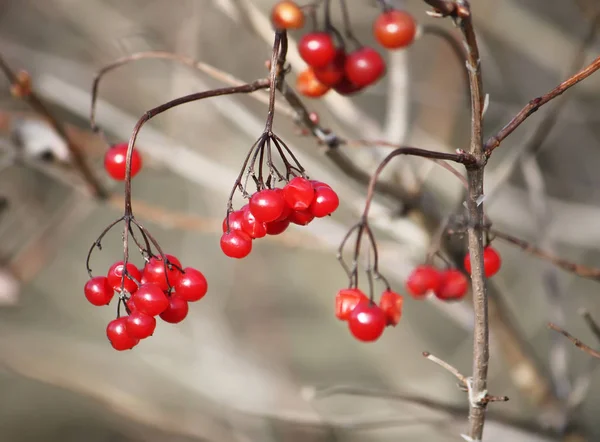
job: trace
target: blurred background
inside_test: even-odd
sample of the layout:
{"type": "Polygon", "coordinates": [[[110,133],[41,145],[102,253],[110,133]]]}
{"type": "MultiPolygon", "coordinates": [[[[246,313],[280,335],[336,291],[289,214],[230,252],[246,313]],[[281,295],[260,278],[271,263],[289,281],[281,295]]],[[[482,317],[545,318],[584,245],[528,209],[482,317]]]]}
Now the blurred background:
{"type": "MultiPolygon", "coordinates": [[[[420,356],[427,350],[469,374],[472,360],[472,310],[469,300],[454,304],[406,299],[403,320],[374,344],[359,344],[333,315],[334,295],[348,280],[335,258],[337,245],[361,212],[367,188],[340,167],[340,157],[369,173],[390,149],[346,147],[334,155],[309,136],[300,136],[294,122],[283,114],[275,115],[275,131],[295,151],[311,177],[330,183],[343,201],[336,215],[255,244],[253,254],[240,262],[223,256],[218,245],[227,197],[248,148],[262,132],[267,106],[251,97],[222,97],[179,107],[152,120],[141,132],[138,144],[146,166],[133,183],[133,210],[166,251],[206,273],[210,293],[190,308],[190,317],[178,325],[159,324],[156,334],[129,352],[114,352],[105,337],[105,325],[115,317],[115,307],[94,308],[83,297],[86,252],[105,226],[122,214],[122,184],[110,181],[101,166],[106,142],[88,129],[92,77],[102,66],[129,53],[150,50],[174,51],[203,61],[249,82],[264,75],[272,38],[268,15],[274,0],[3,0],[0,4],[0,52],[13,69],[30,71],[35,90],[63,122],[112,196],[106,203],[95,200],[71,165],[64,144],[27,104],[10,96],[8,80],[0,80],[0,442],[241,441],[457,441],[465,428],[467,400],[450,374],[420,356]]],[[[597,282],[579,278],[497,240],[505,265],[490,282],[492,343],[489,394],[510,396],[510,402],[490,405],[485,441],[599,440],[600,376],[595,361],[546,327],[547,321],[558,323],[594,347],[597,343],[578,312],[583,307],[600,320],[597,282]]],[[[502,144],[487,168],[485,208],[495,227],[576,262],[600,267],[599,118],[600,78],[597,74],[538,112],[502,144]]],[[[460,37],[450,21],[428,18],[423,1],[394,2],[412,12],[425,31],[409,49],[387,54],[388,74],[379,84],[350,99],[331,93],[321,100],[304,100],[309,109],[319,112],[322,124],[345,138],[375,139],[446,151],[467,147],[469,122],[464,67],[449,43],[460,37]]],[[[489,95],[484,134],[492,135],[532,98],[543,94],[597,55],[600,45],[594,34],[600,8],[595,1],[479,0],[471,5],[481,48],[485,90],[489,95]]],[[[380,249],[382,272],[399,291],[412,268],[422,262],[439,223],[449,214],[462,213],[464,197],[461,182],[443,169],[419,159],[398,158],[384,177],[398,193],[376,198],[371,214],[380,249]]],[[[199,72],[164,60],[145,60],[116,69],[101,83],[97,119],[109,143],[127,140],[137,119],[147,110],[174,97],[219,86],[219,82],[199,72]]],[[[360,40],[372,44],[371,25],[379,10],[373,0],[350,1],[352,23],[360,40]]],[[[120,230],[113,230],[93,256],[92,267],[97,275],[122,258],[120,230]]],[[[459,263],[464,255],[464,240],[445,243],[446,252],[459,263]]],[[[292,40],[289,59],[293,77],[303,67],[292,40]]]]}

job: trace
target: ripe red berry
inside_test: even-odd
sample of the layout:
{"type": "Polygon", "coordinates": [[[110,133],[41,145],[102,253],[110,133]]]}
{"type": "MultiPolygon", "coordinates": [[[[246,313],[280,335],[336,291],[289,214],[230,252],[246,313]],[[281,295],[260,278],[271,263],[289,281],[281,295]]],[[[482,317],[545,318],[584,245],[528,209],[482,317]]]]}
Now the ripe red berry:
{"type": "Polygon", "coordinates": [[[316,180],[310,180],[311,183],[314,189],[316,189],[319,187],[324,187],[331,188],[331,186],[326,183],[316,180]]]}
{"type": "Polygon", "coordinates": [[[297,211],[308,209],[314,199],[315,191],[312,183],[308,180],[302,177],[293,177],[283,189],[284,198],[288,206],[294,210],[297,211]]]}
{"type": "Polygon", "coordinates": [[[266,226],[264,222],[258,222],[250,211],[248,207],[245,207],[242,212],[241,230],[249,236],[254,239],[259,238],[266,236],[267,232],[266,226]]]}
{"type": "Polygon", "coordinates": [[[106,332],[108,338],[113,348],[119,351],[129,350],[139,343],[139,339],[134,338],[128,334],[126,327],[126,316],[110,321],[107,327],[106,332]]]}
{"type": "MultiPolygon", "coordinates": [[[[244,213],[242,209],[234,211],[229,214],[229,227],[230,231],[242,230],[242,221],[244,213]]],[[[227,232],[227,217],[225,217],[222,224],[222,229],[223,233],[227,232]]]]}
{"type": "Polygon", "coordinates": [[[109,304],[114,295],[114,290],[110,285],[107,278],[103,276],[96,276],[87,281],[84,287],[84,293],[87,300],[92,304],[96,306],[101,306],[109,304]]]}
{"type": "Polygon", "coordinates": [[[265,223],[266,227],[267,234],[270,235],[278,235],[284,232],[288,227],[290,223],[290,219],[283,219],[285,220],[278,221],[274,221],[267,223],[265,223]]]}
{"type": "Polygon", "coordinates": [[[329,187],[322,186],[315,188],[315,194],[313,202],[311,204],[309,209],[315,217],[320,218],[327,216],[334,212],[339,207],[339,199],[337,194],[329,187]]]}
{"type": "MultiPolygon", "coordinates": [[[[135,281],[140,282],[142,276],[137,267],[131,263],[127,263],[127,275],[124,280],[124,289],[131,294],[135,293],[138,288],[138,286],[135,281]]],[[[124,266],[122,261],[118,261],[111,266],[107,274],[108,283],[115,291],[120,292],[124,266]]]]}
{"type": "Polygon", "coordinates": [[[330,87],[323,84],[317,79],[314,72],[312,68],[309,67],[298,75],[296,83],[296,89],[303,95],[307,97],[314,98],[318,98],[324,95],[329,91],[330,87]]]}
{"type": "Polygon", "coordinates": [[[169,299],[169,306],[165,311],[160,314],[160,318],[169,323],[178,323],[182,321],[187,316],[189,309],[188,302],[180,296],[176,295],[172,295],[169,299]]]}
{"type": "Polygon", "coordinates": [[[440,272],[433,267],[425,265],[415,268],[409,276],[406,282],[406,290],[415,298],[421,298],[426,295],[430,291],[437,291],[442,281],[440,272]]]}
{"type": "Polygon", "coordinates": [[[276,29],[300,29],[304,26],[305,18],[303,11],[294,1],[280,1],[272,8],[271,15],[271,20],[276,29]]]}
{"type": "Polygon", "coordinates": [[[161,256],[152,257],[145,266],[142,277],[146,283],[151,283],[159,287],[161,290],[166,291],[169,289],[169,284],[172,288],[177,282],[182,274],[180,270],[181,268],[181,263],[174,255],[165,254],[167,261],[166,267],[161,256]],[[165,271],[165,266],[167,270],[165,271]]]}
{"type": "Polygon", "coordinates": [[[345,289],[341,289],[336,295],[335,302],[335,314],[337,318],[343,321],[348,320],[351,313],[358,304],[364,301],[368,302],[368,298],[359,288],[349,288],[345,289]]]}
{"type": "Polygon", "coordinates": [[[352,95],[361,91],[365,87],[356,85],[349,80],[345,74],[344,77],[334,86],[334,90],[339,94],[345,96],[352,95]]]}
{"type": "Polygon", "coordinates": [[[257,221],[262,222],[270,222],[278,219],[281,215],[286,205],[283,195],[283,192],[272,189],[265,189],[255,193],[250,199],[249,208],[257,221]]]}
{"type": "Polygon", "coordinates": [[[169,302],[168,298],[163,291],[156,285],[149,283],[141,285],[133,297],[135,306],[135,310],[148,315],[153,316],[159,315],[161,313],[169,306],[169,302]]]}
{"type": "Polygon", "coordinates": [[[154,317],[135,310],[127,317],[126,324],[126,330],[130,337],[137,339],[144,339],[154,334],[156,326],[156,320],[154,317]]]}
{"type": "Polygon", "coordinates": [[[245,233],[241,231],[232,231],[229,233],[224,233],[221,238],[220,245],[222,250],[226,256],[239,259],[243,258],[249,255],[252,249],[252,239],[245,233]]]}
{"type": "Polygon", "coordinates": [[[435,291],[435,295],[440,299],[445,300],[458,300],[463,298],[466,294],[468,287],[468,281],[465,275],[457,269],[448,269],[441,273],[442,282],[439,288],[435,291]]]}
{"type": "MultiPolygon", "coordinates": [[[[106,153],[104,159],[104,166],[106,171],[113,179],[121,181],[125,180],[126,170],[126,155],[128,148],[128,143],[121,143],[111,147],[106,153]]],[[[138,174],[142,167],[142,159],[140,153],[134,148],[132,153],[131,164],[131,178],[138,174]]]]}
{"type": "Polygon", "coordinates": [[[415,37],[417,27],[414,18],[408,13],[404,11],[395,10],[391,10],[382,13],[375,21],[373,25],[373,33],[375,37],[382,46],[388,49],[396,49],[405,47],[411,44],[415,37]]]}
{"type": "MultiPolygon", "coordinates": [[[[290,205],[284,204],[284,206],[283,210],[281,214],[275,221],[282,221],[288,219],[292,211],[291,207],[288,206],[290,205]]],[[[274,190],[285,200],[284,194],[282,188],[275,188],[274,190]]]]}
{"type": "Polygon", "coordinates": [[[192,302],[197,301],[203,298],[207,292],[208,287],[206,277],[199,271],[191,267],[184,268],[184,274],[179,279],[175,286],[175,292],[182,298],[187,301],[192,302]]]}
{"type": "Polygon", "coordinates": [[[137,309],[136,308],[135,303],[133,297],[130,297],[126,302],[126,306],[130,313],[131,312],[132,312],[137,309]]]}
{"type": "Polygon", "coordinates": [[[315,216],[310,210],[306,209],[307,210],[293,211],[288,218],[290,222],[299,225],[304,226],[309,224],[315,217],[315,216]]]}
{"type": "Polygon", "coordinates": [[[333,60],[323,67],[319,68],[313,68],[314,74],[317,80],[325,86],[334,87],[344,78],[346,55],[344,49],[338,49],[333,60]]]}
{"type": "Polygon", "coordinates": [[[373,84],[383,76],[385,72],[385,62],[379,53],[371,47],[364,47],[347,55],[345,66],[345,73],[348,80],[355,85],[359,87],[364,87],[373,84]]]}
{"type": "Polygon", "coordinates": [[[335,57],[337,51],[333,40],[329,34],[325,32],[306,33],[300,40],[298,44],[298,50],[303,60],[310,66],[314,68],[322,68],[328,65],[335,57]]]}
{"type": "MultiPolygon", "coordinates": [[[[500,255],[495,249],[490,246],[484,248],[483,254],[484,266],[484,272],[486,277],[488,278],[493,276],[500,270],[502,262],[500,255]]],[[[470,255],[466,254],[464,261],[464,266],[467,272],[471,275],[471,268],[470,255]]]]}
{"type": "Polygon", "coordinates": [[[403,301],[403,297],[397,293],[390,290],[386,290],[381,294],[379,305],[381,309],[385,314],[387,319],[387,326],[396,326],[401,318],[402,313],[403,301]]]}
{"type": "Polygon", "coordinates": [[[357,339],[364,342],[369,342],[376,341],[382,335],[387,323],[387,319],[385,314],[381,308],[367,300],[359,303],[352,311],[348,320],[349,329],[353,336],[357,339]]]}

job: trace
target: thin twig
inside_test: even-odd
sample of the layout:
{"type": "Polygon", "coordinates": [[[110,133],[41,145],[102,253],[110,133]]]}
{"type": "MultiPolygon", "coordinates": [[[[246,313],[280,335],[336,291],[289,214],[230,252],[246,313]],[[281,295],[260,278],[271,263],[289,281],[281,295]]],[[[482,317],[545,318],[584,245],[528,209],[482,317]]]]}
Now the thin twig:
{"type": "Polygon", "coordinates": [[[462,387],[467,388],[469,384],[468,378],[459,372],[458,369],[443,360],[428,352],[422,352],[422,356],[433,362],[443,368],[449,372],[455,377],[457,378],[462,387]]]}
{"type": "Polygon", "coordinates": [[[582,317],[594,335],[599,342],[600,342],[600,326],[594,319],[588,311],[584,309],[583,308],[580,312],[580,313],[582,317]]]}
{"type": "Polygon", "coordinates": [[[591,356],[600,359],[600,352],[593,349],[581,341],[559,326],[552,323],[548,323],[548,327],[553,330],[557,331],[563,335],[572,342],[575,346],[591,356]]]}

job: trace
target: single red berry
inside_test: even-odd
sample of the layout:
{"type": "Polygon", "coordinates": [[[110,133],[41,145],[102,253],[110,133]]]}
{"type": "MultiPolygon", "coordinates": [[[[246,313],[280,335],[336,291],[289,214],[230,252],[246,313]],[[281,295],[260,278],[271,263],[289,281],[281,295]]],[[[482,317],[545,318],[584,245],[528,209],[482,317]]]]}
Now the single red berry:
{"type": "Polygon", "coordinates": [[[311,204],[309,209],[315,217],[320,218],[327,216],[334,212],[339,207],[339,199],[337,194],[329,187],[322,186],[315,188],[315,194],[313,202],[311,204]]]}
{"type": "Polygon", "coordinates": [[[180,296],[176,295],[172,295],[169,299],[169,306],[164,312],[160,314],[160,318],[169,323],[178,323],[182,321],[187,316],[189,309],[188,302],[180,296]]]}
{"type": "Polygon", "coordinates": [[[283,189],[283,194],[286,202],[289,207],[296,211],[308,209],[314,199],[315,191],[312,183],[308,180],[302,177],[293,177],[283,189]]]}
{"type": "Polygon", "coordinates": [[[395,10],[391,10],[381,13],[373,24],[373,33],[378,42],[384,47],[388,49],[396,49],[405,47],[411,44],[414,40],[417,28],[416,23],[412,15],[404,11],[395,10]]]}
{"type": "Polygon", "coordinates": [[[174,255],[165,254],[167,261],[166,266],[161,256],[152,257],[147,263],[144,268],[143,277],[145,283],[151,283],[159,287],[161,290],[166,291],[169,289],[169,284],[172,288],[177,282],[182,274],[180,270],[182,268],[181,263],[174,255]]]}
{"type": "MultiPolygon", "coordinates": [[[[121,143],[111,147],[106,153],[104,159],[104,166],[106,171],[113,179],[121,181],[125,180],[126,170],[126,156],[128,148],[128,143],[121,143]]],[[[131,178],[138,174],[142,167],[142,159],[138,150],[134,148],[132,153],[131,164],[131,178]]]]}
{"type": "Polygon", "coordinates": [[[322,68],[328,65],[335,57],[337,51],[333,40],[329,34],[325,32],[306,33],[298,43],[298,50],[303,60],[310,66],[314,68],[322,68]]]}
{"type": "Polygon", "coordinates": [[[257,221],[262,222],[270,222],[278,219],[281,215],[286,205],[283,195],[283,192],[272,189],[264,189],[252,195],[250,199],[249,208],[257,221]]]}
{"type": "Polygon", "coordinates": [[[349,317],[348,322],[349,329],[352,335],[357,339],[364,342],[369,342],[376,341],[382,335],[387,323],[387,319],[385,314],[381,308],[367,300],[359,303],[352,311],[349,317]]]}
{"type": "Polygon", "coordinates": [[[356,86],[363,87],[373,84],[383,76],[385,72],[385,62],[379,53],[371,47],[363,47],[349,54],[346,59],[345,68],[345,74],[348,80],[356,86]]]}
{"type": "Polygon", "coordinates": [[[139,339],[134,338],[128,334],[126,326],[127,319],[125,316],[111,321],[108,325],[106,331],[107,336],[113,348],[119,351],[129,350],[139,343],[139,339]]]}
{"type": "Polygon", "coordinates": [[[309,209],[305,209],[307,210],[292,211],[288,219],[292,223],[303,226],[307,225],[316,217],[309,209]]]}
{"type": "Polygon", "coordinates": [[[135,306],[135,310],[148,315],[153,316],[159,315],[161,313],[169,306],[169,301],[163,290],[155,284],[148,283],[142,285],[134,295],[133,298],[135,306]]]}
{"type": "Polygon", "coordinates": [[[348,320],[351,313],[358,304],[364,301],[368,301],[368,297],[364,293],[364,292],[357,288],[349,288],[345,289],[341,289],[336,295],[335,302],[335,314],[338,319],[344,321],[348,320]]]}
{"type": "MultiPolygon", "coordinates": [[[[131,294],[135,293],[138,288],[138,284],[134,281],[140,282],[142,276],[137,267],[131,263],[127,263],[127,275],[124,280],[124,289],[131,294]]],[[[122,261],[118,261],[111,266],[107,274],[108,283],[115,291],[120,292],[124,266],[122,261]]]]}
{"type": "Polygon", "coordinates": [[[87,300],[93,305],[98,306],[108,305],[114,296],[114,290],[110,285],[107,278],[103,276],[96,276],[87,281],[84,287],[84,293],[87,300]]]}
{"type": "Polygon", "coordinates": [[[180,297],[189,302],[197,301],[201,299],[206,295],[208,287],[206,278],[200,271],[191,267],[184,268],[184,273],[175,286],[175,291],[180,297]]]}
{"type": "Polygon", "coordinates": [[[243,211],[243,213],[241,225],[242,229],[241,230],[253,239],[265,237],[267,233],[265,222],[257,222],[255,218],[247,206],[243,211]]]}
{"type": "Polygon", "coordinates": [[[445,300],[458,300],[463,298],[466,294],[468,287],[468,280],[464,274],[458,270],[454,269],[448,269],[441,273],[441,286],[435,291],[435,295],[440,299],[445,300]]]}
{"type": "Polygon", "coordinates": [[[313,68],[314,74],[317,80],[324,85],[330,87],[334,87],[343,79],[345,70],[346,52],[342,49],[338,49],[333,60],[323,67],[319,68],[313,68]]]}
{"type": "MultiPolygon", "coordinates": [[[[242,209],[234,211],[229,214],[229,227],[230,231],[242,230],[242,221],[244,213],[242,209]]],[[[227,232],[227,217],[225,217],[222,224],[222,229],[223,233],[227,232]]]]}
{"type": "Polygon", "coordinates": [[[343,96],[347,96],[355,94],[361,91],[365,86],[359,86],[353,83],[348,79],[345,74],[344,77],[334,86],[334,90],[339,94],[343,96]]]}
{"type": "Polygon", "coordinates": [[[138,339],[144,339],[154,334],[156,326],[156,320],[154,317],[135,310],[127,317],[126,324],[127,333],[132,337],[138,339]]]}
{"type": "Polygon", "coordinates": [[[442,280],[440,272],[433,267],[425,265],[414,268],[406,282],[406,289],[413,297],[418,299],[423,297],[430,291],[436,292],[440,286],[442,280]]]}
{"type": "Polygon", "coordinates": [[[312,68],[309,67],[298,75],[296,83],[296,89],[303,95],[307,97],[314,98],[318,98],[324,95],[329,91],[330,87],[323,84],[317,79],[314,72],[312,68]]]}
{"type": "MultiPolygon", "coordinates": [[[[485,276],[488,278],[494,276],[500,270],[502,262],[501,257],[497,250],[490,246],[485,247],[483,252],[484,270],[485,276]]],[[[471,274],[471,268],[470,255],[466,254],[464,261],[464,266],[467,272],[467,273],[471,274]]]]}
{"type": "Polygon", "coordinates": [[[280,1],[272,8],[271,15],[271,20],[275,28],[280,29],[300,29],[304,26],[305,18],[303,11],[294,1],[280,1]]]}
{"type": "Polygon", "coordinates": [[[126,303],[126,306],[129,311],[130,312],[134,312],[132,311],[136,310],[135,302],[132,295],[125,303],[126,303]]]}
{"type": "Polygon", "coordinates": [[[386,290],[381,294],[379,305],[381,309],[385,314],[387,319],[387,326],[396,326],[401,318],[402,313],[403,301],[403,297],[397,293],[390,290],[386,290]]]}
{"type": "Polygon", "coordinates": [[[222,250],[226,256],[239,259],[243,258],[249,255],[252,249],[252,239],[245,233],[241,231],[232,231],[229,233],[224,233],[221,238],[220,245],[222,250]]]}
{"type": "Polygon", "coordinates": [[[268,235],[278,235],[284,232],[288,227],[290,223],[290,219],[283,219],[285,220],[277,221],[273,221],[265,224],[266,226],[266,230],[268,235]]]}

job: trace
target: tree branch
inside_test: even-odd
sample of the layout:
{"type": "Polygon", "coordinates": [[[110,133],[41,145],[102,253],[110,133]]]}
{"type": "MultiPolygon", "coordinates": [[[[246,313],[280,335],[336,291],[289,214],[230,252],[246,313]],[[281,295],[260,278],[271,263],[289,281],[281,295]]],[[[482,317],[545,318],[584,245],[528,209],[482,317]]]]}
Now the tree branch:
{"type": "Polygon", "coordinates": [[[593,349],[581,341],[559,326],[552,323],[548,323],[549,328],[558,332],[565,336],[568,339],[577,347],[592,357],[600,359],[600,352],[593,349]]]}

